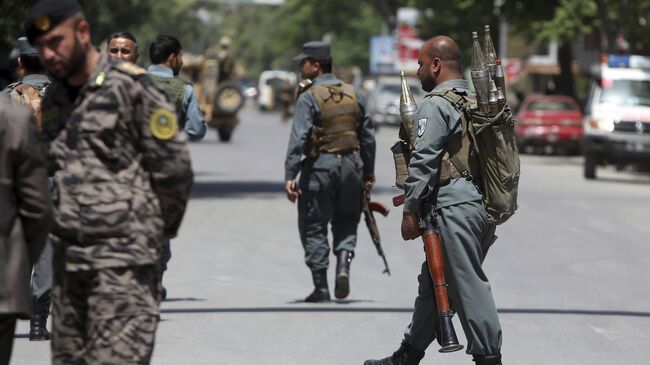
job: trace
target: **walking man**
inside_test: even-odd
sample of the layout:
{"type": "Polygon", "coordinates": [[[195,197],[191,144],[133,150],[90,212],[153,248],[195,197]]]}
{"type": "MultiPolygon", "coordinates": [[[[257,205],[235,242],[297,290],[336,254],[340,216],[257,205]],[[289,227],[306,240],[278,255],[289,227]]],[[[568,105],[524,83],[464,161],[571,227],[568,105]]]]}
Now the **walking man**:
{"type": "Polygon", "coordinates": [[[362,209],[362,189],[370,190],[374,183],[375,140],[373,126],[364,104],[359,98],[352,86],[337,79],[332,73],[332,61],[329,44],[319,41],[304,43],[302,53],[295,58],[299,63],[302,78],[313,80],[313,85],[298,97],[285,163],[285,188],[288,199],[292,202],[298,199],[298,222],[300,235],[305,254],[305,261],[312,274],[314,290],[304,301],[309,302],[328,302],[330,298],[327,276],[329,261],[328,226],[331,222],[333,237],[333,251],[337,258],[335,285],[335,297],[340,299],[348,297],[350,289],[350,267],[356,245],[358,225],[362,209]],[[295,180],[300,172],[300,181],[295,180]]]}
{"type": "MultiPolygon", "coordinates": [[[[418,217],[435,217],[434,225],[438,227],[445,260],[445,276],[448,287],[449,299],[458,315],[467,339],[467,353],[472,355],[476,365],[501,365],[501,353],[502,333],[489,282],[481,266],[484,254],[481,243],[491,236],[480,192],[470,177],[462,175],[450,160],[450,153],[459,158],[465,166],[472,166],[469,155],[459,152],[469,141],[463,131],[460,111],[440,95],[447,90],[468,97],[472,97],[467,80],[463,80],[460,49],[454,40],[445,36],[438,36],[427,41],[420,49],[418,74],[424,91],[428,92],[417,111],[417,126],[413,126],[416,138],[409,165],[409,175],[405,184],[405,200],[401,232],[404,240],[412,240],[422,235],[417,223],[418,217]]],[[[427,263],[424,262],[418,279],[419,285],[413,316],[401,346],[393,355],[381,360],[368,360],[363,365],[415,365],[419,363],[428,347],[436,338],[439,318],[433,284],[427,263]]]]}

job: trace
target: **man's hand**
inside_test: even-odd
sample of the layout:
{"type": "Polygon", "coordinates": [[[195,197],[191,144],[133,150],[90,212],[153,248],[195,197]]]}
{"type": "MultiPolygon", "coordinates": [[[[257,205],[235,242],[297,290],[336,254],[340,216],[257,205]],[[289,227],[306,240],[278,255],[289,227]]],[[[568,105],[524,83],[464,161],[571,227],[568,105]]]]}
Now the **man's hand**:
{"type": "Polygon", "coordinates": [[[401,227],[401,232],[403,240],[413,240],[421,235],[420,229],[418,227],[417,221],[417,217],[415,213],[410,213],[404,212],[401,227]]]}
{"type": "Polygon", "coordinates": [[[301,190],[297,188],[296,184],[296,180],[287,180],[285,184],[285,190],[287,194],[287,197],[290,202],[294,203],[295,201],[302,192],[301,190]]]}
{"type": "Polygon", "coordinates": [[[365,173],[364,176],[363,188],[364,190],[369,192],[373,187],[375,182],[375,177],[374,173],[365,173]]]}

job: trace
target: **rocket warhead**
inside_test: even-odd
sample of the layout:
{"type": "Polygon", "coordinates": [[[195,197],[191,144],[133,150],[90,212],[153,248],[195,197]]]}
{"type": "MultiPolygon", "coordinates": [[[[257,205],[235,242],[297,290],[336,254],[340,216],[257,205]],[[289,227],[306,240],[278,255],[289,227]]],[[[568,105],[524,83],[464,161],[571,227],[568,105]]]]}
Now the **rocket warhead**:
{"type": "Polygon", "coordinates": [[[403,124],[408,133],[410,139],[410,143],[413,143],[413,131],[417,110],[417,106],[414,98],[410,89],[405,75],[403,71],[400,71],[401,84],[400,103],[400,115],[402,119],[403,124]]]}

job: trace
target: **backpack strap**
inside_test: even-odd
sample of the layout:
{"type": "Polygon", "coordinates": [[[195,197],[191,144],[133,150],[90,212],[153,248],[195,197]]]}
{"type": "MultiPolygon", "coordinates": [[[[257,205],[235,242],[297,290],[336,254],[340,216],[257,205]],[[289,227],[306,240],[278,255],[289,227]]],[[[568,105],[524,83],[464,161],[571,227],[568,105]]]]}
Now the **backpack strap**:
{"type": "MultiPolygon", "coordinates": [[[[471,102],[464,92],[460,92],[455,87],[450,89],[446,89],[432,93],[431,95],[441,97],[449,102],[457,110],[461,113],[461,124],[464,133],[468,133],[468,123],[467,116],[465,112],[465,107],[471,102]]],[[[449,153],[449,160],[463,177],[470,178],[471,176],[469,169],[461,160],[456,153],[452,155],[449,153]]],[[[454,172],[449,172],[452,177],[454,172]]]]}

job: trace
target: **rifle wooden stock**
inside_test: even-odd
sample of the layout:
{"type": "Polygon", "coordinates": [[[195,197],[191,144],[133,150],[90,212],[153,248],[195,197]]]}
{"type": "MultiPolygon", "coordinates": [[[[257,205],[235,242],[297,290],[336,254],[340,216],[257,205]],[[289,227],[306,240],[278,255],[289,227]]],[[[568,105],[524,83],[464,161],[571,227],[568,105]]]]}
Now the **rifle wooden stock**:
{"type": "Polygon", "coordinates": [[[376,212],[386,217],[389,213],[389,209],[383,204],[379,202],[375,201],[368,201],[368,206],[371,211],[376,212]]]}
{"type": "Polygon", "coordinates": [[[439,342],[441,346],[439,352],[454,352],[462,349],[464,346],[459,344],[451,319],[452,315],[447,292],[447,286],[444,273],[445,267],[444,258],[439,236],[437,232],[432,230],[425,230],[422,237],[425,248],[427,265],[432,279],[440,322],[440,326],[436,333],[439,342]]]}
{"type": "Polygon", "coordinates": [[[403,194],[401,195],[399,195],[392,198],[393,206],[396,207],[400,206],[400,205],[404,204],[405,200],[405,195],[403,194]]]}
{"type": "Polygon", "coordinates": [[[445,277],[444,273],[445,267],[439,236],[435,231],[426,231],[422,236],[425,248],[427,264],[432,278],[437,304],[438,310],[440,313],[451,312],[447,293],[445,277]]]}

